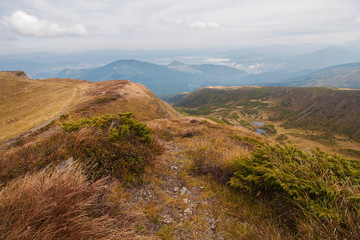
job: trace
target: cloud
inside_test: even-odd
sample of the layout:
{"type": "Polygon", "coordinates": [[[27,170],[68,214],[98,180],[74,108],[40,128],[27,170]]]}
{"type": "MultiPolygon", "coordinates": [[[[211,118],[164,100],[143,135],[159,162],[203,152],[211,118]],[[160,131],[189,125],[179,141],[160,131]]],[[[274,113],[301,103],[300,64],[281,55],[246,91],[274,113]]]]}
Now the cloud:
{"type": "Polygon", "coordinates": [[[218,22],[214,21],[178,21],[178,23],[183,25],[191,29],[211,29],[220,27],[220,24],[218,22]]]}
{"type": "Polygon", "coordinates": [[[225,58],[207,58],[203,60],[208,63],[221,64],[226,63],[232,61],[231,59],[225,58]]]}
{"type": "Polygon", "coordinates": [[[58,23],[46,20],[39,19],[38,17],[30,15],[25,12],[21,10],[17,10],[8,17],[3,17],[3,21],[8,28],[16,33],[24,36],[39,37],[47,37],[70,36],[82,36],[89,35],[89,30],[85,26],[81,24],[65,25],[61,25],[58,23]]]}

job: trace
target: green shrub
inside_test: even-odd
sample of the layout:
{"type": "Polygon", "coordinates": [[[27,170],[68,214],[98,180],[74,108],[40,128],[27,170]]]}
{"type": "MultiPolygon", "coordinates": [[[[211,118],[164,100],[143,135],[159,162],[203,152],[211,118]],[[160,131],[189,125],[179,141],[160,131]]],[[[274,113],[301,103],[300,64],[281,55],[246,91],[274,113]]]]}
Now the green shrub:
{"type": "Polygon", "coordinates": [[[120,134],[117,136],[123,138],[130,137],[134,137],[138,138],[147,143],[151,143],[151,129],[144,124],[139,121],[131,119],[132,113],[121,113],[119,114],[107,114],[90,118],[90,119],[86,118],[73,122],[63,123],[63,130],[66,132],[73,132],[85,127],[97,127],[103,130],[105,129],[109,129],[109,139],[115,140],[117,139],[113,139],[116,129],[120,134]]]}
{"type": "Polygon", "coordinates": [[[131,113],[126,114],[107,114],[89,119],[83,119],[74,122],[64,123],[64,132],[59,133],[34,145],[29,145],[23,146],[0,157],[0,182],[4,183],[11,179],[24,174],[30,171],[36,171],[50,164],[56,165],[66,160],[71,157],[85,164],[88,177],[95,180],[103,177],[109,175],[116,178],[125,179],[129,176],[134,176],[139,177],[148,163],[162,152],[162,147],[157,141],[153,141],[151,135],[151,129],[141,122],[131,119],[131,113]]]}
{"type": "Polygon", "coordinates": [[[360,193],[359,189],[360,179],[360,161],[345,159],[337,155],[329,155],[319,150],[310,153],[306,153],[293,146],[261,146],[253,154],[251,158],[242,158],[234,160],[234,164],[236,171],[231,179],[230,185],[236,188],[242,189],[258,196],[263,196],[269,199],[275,205],[293,213],[289,220],[294,224],[306,221],[316,222],[319,228],[317,232],[326,232],[336,237],[346,237],[353,239],[354,236],[360,237],[360,230],[356,227],[360,222],[358,215],[358,210],[360,206],[360,193]]]}
{"type": "Polygon", "coordinates": [[[110,100],[107,98],[99,98],[101,99],[97,99],[96,102],[98,104],[107,102],[110,100]]]}

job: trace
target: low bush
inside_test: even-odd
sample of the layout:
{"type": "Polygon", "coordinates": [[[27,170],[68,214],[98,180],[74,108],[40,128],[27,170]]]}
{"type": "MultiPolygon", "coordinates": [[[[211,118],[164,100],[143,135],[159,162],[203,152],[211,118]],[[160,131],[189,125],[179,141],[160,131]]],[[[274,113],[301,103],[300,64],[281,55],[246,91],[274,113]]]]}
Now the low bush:
{"type": "Polygon", "coordinates": [[[354,239],[360,239],[360,231],[358,227],[360,223],[359,213],[360,205],[360,193],[359,189],[360,179],[360,161],[343,158],[337,155],[329,155],[318,150],[308,154],[293,146],[264,146],[259,147],[250,157],[239,158],[234,160],[235,172],[230,182],[231,186],[247,191],[258,196],[262,196],[271,201],[272,205],[282,211],[282,217],[286,216],[289,227],[300,234],[305,228],[308,235],[311,228],[313,233],[307,239],[337,239],[341,238],[354,239]]]}
{"type": "Polygon", "coordinates": [[[35,144],[23,146],[9,152],[0,157],[0,181],[3,183],[27,172],[41,169],[51,163],[55,165],[71,157],[85,164],[88,177],[95,180],[108,175],[120,179],[134,179],[142,173],[146,165],[153,159],[163,151],[162,147],[157,140],[153,140],[151,136],[151,129],[144,124],[131,118],[131,113],[125,114],[107,114],[89,119],[83,119],[74,122],[64,123],[63,132],[54,135],[48,139],[43,140],[35,144]]]}

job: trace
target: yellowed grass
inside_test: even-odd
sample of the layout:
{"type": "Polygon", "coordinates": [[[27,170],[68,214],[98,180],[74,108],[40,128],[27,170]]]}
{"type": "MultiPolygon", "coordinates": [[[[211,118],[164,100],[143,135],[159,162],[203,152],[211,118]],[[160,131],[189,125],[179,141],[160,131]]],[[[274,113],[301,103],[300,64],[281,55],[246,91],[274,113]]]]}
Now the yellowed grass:
{"type": "Polygon", "coordinates": [[[159,118],[179,118],[182,116],[167,104],[159,99],[150,91],[142,85],[123,80],[100,82],[95,83],[82,80],[62,79],[31,80],[26,78],[20,77],[8,72],[0,72],[0,141],[17,136],[28,131],[32,128],[47,121],[57,117],[65,112],[69,118],[64,120],[75,120],[86,117],[90,117],[107,113],[133,112],[134,116],[138,119],[143,120],[149,120],[159,118]],[[104,98],[109,100],[103,103],[97,101],[104,98]]]}
{"type": "Polygon", "coordinates": [[[107,180],[104,179],[94,183],[88,182],[80,169],[70,166],[62,170],[53,172],[48,169],[43,170],[35,174],[26,176],[13,181],[4,188],[0,190],[0,238],[9,240],[12,239],[30,239],[39,240],[46,239],[50,240],[55,239],[148,239],[155,239],[153,238],[138,235],[134,230],[134,226],[135,222],[141,223],[144,216],[137,216],[135,211],[127,211],[126,204],[121,197],[118,199],[112,199],[113,194],[107,185],[107,180]],[[117,214],[112,217],[108,215],[112,212],[117,214]]]}
{"type": "Polygon", "coordinates": [[[328,153],[336,153],[350,157],[354,156],[348,156],[340,151],[343,149],[351,149],[355,150],[360,151],[360,144],[356,142],[350,140],[346,137],[337,135],[334,135],[335,138],[333,143],[330,143],[330,141],[322,140],[323,141],[317,140],[312,140],[305,137],[307,135],[321,135],[317,132],[312,132],[301,129],[286,129],[280,126],[281,122],[277,122],[263,121],[267,124],[273,124],[277,130],[277,134],[271,137],[274,141],[280,134],[285,134],[289,139],[284,143],[293,144],[304,150],[310,150],[316,148],[318,148],[328,153]]]}
{"type": "Polygon", "coordinates": [[[76,94],[76,88],[72,85],[62,81],[50,80],[31,80],[18,77],[15,76],[10,73],[0,73],[0,140],[16,136],[43,122],[47,121],[58,114],[72,101],[76,94]]]}

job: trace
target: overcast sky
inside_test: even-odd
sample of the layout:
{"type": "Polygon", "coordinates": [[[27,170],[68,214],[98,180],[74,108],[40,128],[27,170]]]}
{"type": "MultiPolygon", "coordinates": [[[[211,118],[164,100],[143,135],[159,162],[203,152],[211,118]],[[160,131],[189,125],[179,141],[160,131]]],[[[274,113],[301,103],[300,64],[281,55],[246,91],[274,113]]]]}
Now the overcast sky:
{"type": "Polygon", "coordinates": [[[0,0],[0,54],[20,52],[41,51],[67,52],[114,48],[119,49],[173,49],[230,46],[238,47],[252,45],[319,43],[339,43],[354,40],[360,38],[360,0],[199,0],[48,0],[0,0]]]}

